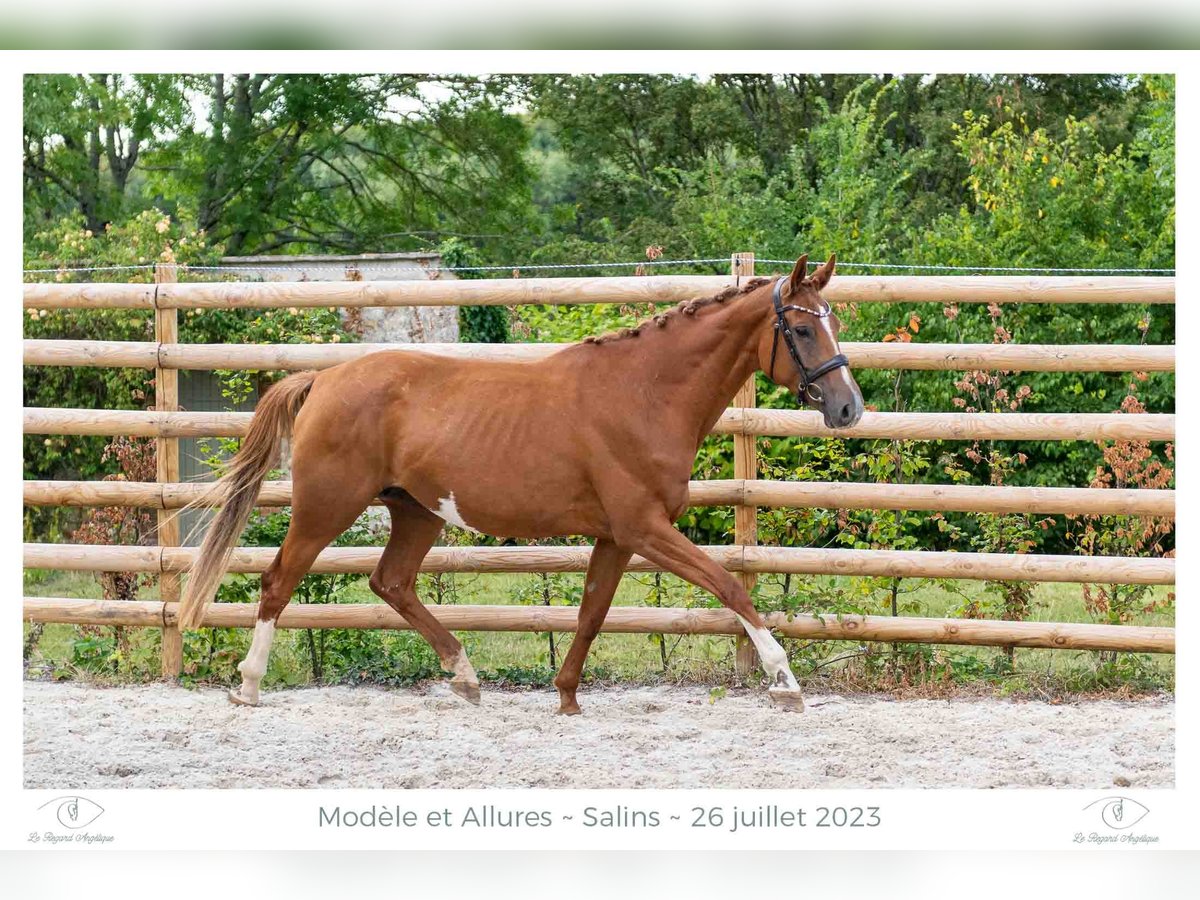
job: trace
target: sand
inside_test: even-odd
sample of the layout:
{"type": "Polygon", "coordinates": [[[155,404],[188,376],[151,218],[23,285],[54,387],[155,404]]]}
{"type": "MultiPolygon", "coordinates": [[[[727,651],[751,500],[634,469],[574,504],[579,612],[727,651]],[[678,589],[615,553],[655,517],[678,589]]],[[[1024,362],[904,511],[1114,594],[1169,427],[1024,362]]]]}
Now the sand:
{"type": "Polygon", "coordinates": [[[899,700],[883,697],[812,696],[803,715],[772,709],[763,691],[738,690],[712,702],[705,687],[590,687],[579,691],[583,716],[558,717],[556,695],[549,691],[485,689],[482,706],[467,705],[439,684],[418,688],[328,687],[267,691],[259,708],[230,706],[223,691],[156,684],[118,687],[26,681],[24,687],[24,785],[31,788],[212,788],[735,787],[764,788],[955,787],[1171,787],[1174,780],[1174,703],[1168,698],[1061,703],[993,699],[899,700]]]}

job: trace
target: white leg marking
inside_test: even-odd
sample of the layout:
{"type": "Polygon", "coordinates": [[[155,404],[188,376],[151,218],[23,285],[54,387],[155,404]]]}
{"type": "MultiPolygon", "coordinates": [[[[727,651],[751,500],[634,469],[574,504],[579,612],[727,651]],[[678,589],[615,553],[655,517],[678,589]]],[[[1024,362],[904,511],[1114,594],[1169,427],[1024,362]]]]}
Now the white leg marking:
{"type": "Polygon", "coordinates": [[[237,666],[244,679],[239,693],[244,700],[253,703],[257,703],[259,685],[267,669],[268,660],[275,630],[275,622],[259,620],[256,624],[251,646],[246,658],[237,666]]]}
{"type": "Polygon", "coordinates": [[[454,494],[452,491],[449,497],[439,499],[439,504],[438,509],[433,512],[449,524],[454,525],[474,533],[479,533],[476,529],[470,526],[464,521],[459,512],[454,498],[454,494]]]}
{"type": "Polygon", "coordinates": [[[766,628],[759,628],[751,625],[744,617],[737,615],[738,619],[756,647],[764,669],[775,684],[784,686],[792,690],[799,690],[799,685],[791,671],[787,661],[786,653],[766,628]]]}

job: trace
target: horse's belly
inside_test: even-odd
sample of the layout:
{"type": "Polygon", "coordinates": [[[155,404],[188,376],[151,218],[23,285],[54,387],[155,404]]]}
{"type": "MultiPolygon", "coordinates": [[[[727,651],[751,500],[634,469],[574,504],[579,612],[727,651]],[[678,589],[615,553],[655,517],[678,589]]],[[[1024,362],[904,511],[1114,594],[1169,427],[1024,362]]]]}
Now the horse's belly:
{"type": "Polygon", "coordinates": [[[486,492],[472,486],[460,491],[448,486],[427,493],[427,497],[418,497],[419,501],[448,524],[474,532],[500,537],[536,538],[562,535],[607,533],[607,528],[599,504],[579,495],[538,489],[534,486],[514,484],[510,490],[486,492]]]}
{"type": "Polygon", "coordinates": [[[432,415],[427,409],[417,422],[410,418],[394,444],[392,470],[397,481],[423,505],[450,524],[491,535],[506,537],[537,537],[574,534],[593,535],[606,524],[588,474],[590,454],[569,416],[554,414],[554,403],[531,404],[526,415],[514,417],[496,398],[483,398],[479,404],[432,415]]]}

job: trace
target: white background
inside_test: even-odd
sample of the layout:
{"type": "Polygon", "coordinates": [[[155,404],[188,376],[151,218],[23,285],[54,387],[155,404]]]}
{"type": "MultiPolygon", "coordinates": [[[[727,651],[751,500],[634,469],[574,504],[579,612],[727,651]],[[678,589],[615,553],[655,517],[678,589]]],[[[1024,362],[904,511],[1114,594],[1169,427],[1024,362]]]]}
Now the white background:
{"type": "MultiPolygon", "coordinates": [[[[87,791],[107,811],[95,827],[118,838],[111,848],[249,850],[237,869],[200,860],[137,862],[138,873],[154,876],[161,895],[215,897],[269,883],[280,890],[324,873],[355,893],[376,882],[393,897],[414,893],[425,876],[439,886],[439,898],[471,890],[588,896],[607,878],[609,895],[668,879],[650,895],[743,891],[758,877],[777,879],[792,893],[826,890],[895,896],[899,883],[916,878],[925,894],[1017,897],[1060,891],[1050,858],[1025,859],[1017,869],[991,857],[929,862],[911,851],[1019,849],[1078,850],[1071,836],[1093,830],[1083,808],[1105,792],[1049,791],[785,791],[785,785],[764,785],[764,791],[443,792],[427,791],[87,791]],[[546,808],[575,813],[584,806],[650,808],[686,814],[693,805],[835,805],[881,806],[882,828],[806,830],[737,835],[679,827],[611,832],[573,828],[501,831],[316,829],[317,806],[397,805],[422,810],[490,803],[507,808],[546,808]],[[470,865],[426,855],[389,864],[308,856],[286,862],[269,861],[253,851],[318,848],[424,850],[437,849],[565,851],[528,858],[508,854],[476,858],[470,865]],[[654,850],[632,861],[582,859],[575,851],[612,848],[654,850]],[[796,855],[791,851],[885,849],[910,851],[890,857],[796,855]],[[773,850],[744,859],[711,854],[714,849],[773,850]],[[682,860],[666,851],[707,851],[682,860]]],[[[1178,147],[1178,332],[1183,350],[1178,359],[1178,532],[1180,547],[1188,548],[1195,525],[1190,421],[1196,417],[1197,376],[1186,349],[1196,333],[1195,219],[1198,83],[1194,52],[893,51],[449,52],[393,52],[20,52],[5,55],[0,76],[3,234],[0,247],[6,278],[6,393],[11,431],[3,446],[3,542],[9,613],[3,618],[5,677],[0,679],[0,846],[25,849],[37,806],[60,793],[21,790],[21,674],[19,652],[20,553],[18,408],[21,232],[20,125],[22,71],[553,71],[1088,72],[1176,72],[1178,147]]],[[[1152,813],[1132,830],[1159,835],[1163,848],[1198,848],[1200,831],[1197,767],[1195,634],[1197,599],[1187,550],[1178,558],[1178,685],[1177,788],[1159,791],[1113,790],[1144,803],[1152,813]]],[[[1092,853],[1068,875],[1072,894],[1093,885],[1108,897],[1150,894],[1179,870],[1142,847],[1108,847],[1092,853]]],[[[60,896],[59,884],[95,897],[114,887],[128,897],[133,869],[106,850],[92,850],[83,871],[41,853],[15,877],[16,896],[60,896]]]]}

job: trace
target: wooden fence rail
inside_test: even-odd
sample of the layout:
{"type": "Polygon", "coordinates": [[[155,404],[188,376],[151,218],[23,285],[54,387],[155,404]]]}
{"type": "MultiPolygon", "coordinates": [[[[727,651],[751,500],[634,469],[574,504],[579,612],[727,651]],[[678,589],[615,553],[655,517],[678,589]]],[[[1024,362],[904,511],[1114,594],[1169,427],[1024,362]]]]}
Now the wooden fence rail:
{"type": "MultiPolygon", "coordinates": [[[[772,508],[887,509],[997,513],[1030,512],[1073,515],[1126,515],[1175,517],[1175,490],[1064,488],[1000,486],[897,484],[843,482],[789,482],[743,479],[690,481],[689,504],[697,507],[741,505],[772,508]]],[[[26,506],[121,506],[173,510],[193,503],[202,507],[216,504],[214,483],[165,483],[110,481],[24,481],[23,499],[26,506]]],[[[276,481],[263,484],[256,504],[261,507],[282,507],[291,503],[291,481],[276,481]]]]}
{"type": "MultiPolygon", "coordinates": [[[[843,615],[803,615],[790,618],[779,612],[764,615],[768,626],[784,637],[825,640],[894,641],[943,644],[1166,653],[1175,653],[1175,629],[1168,627],[843,615]]],[[[25,621],[157,627],[172,627],[177,621],[176,605],[157,601],[112,601],[25,597],[23,615],[25,621]]],[[[577,631],[577,607],[429,605],[425,608],[447,628],[454,631],[571,632],[577,631]]],[[[612,607],[600,630],[610,633],[739,635],[743,629],[732,612],[722,609],[612,607]]],[[[283,628],[411,629],[410,624],[386,604],[290,604],[277,622],[283,628]]],[[[257,604],[223,603],[210,606],[203,620],[203,627],[253,627],[257,604]]]]}
{"type": "MultiPolygon", "coordinates": [[[[923,551],[870,550],[718,545],[700,548],[730,572],[986,580],[1167,585],[1175,582],[1175,559],[1167,558],[1118,557],[923,551]]],[[[24,567],[76,571],[187,572],[199,552],[196,548],[32,543],[24,544],[24,567]]],[[[421,564],[421,572],[525,573],[586,571],[591,551],[590,546],[538,546],[512,547],[433,547],[421,564]]],[[[315,573],[368,574],[374,569],[383,552],[381,547],[331,547],[320,553],[311,570],[315,573]]],[[[267,569],[279,549],[273,547],[243,547],[234,549],[228,571],[259,574],[267,569]]],[[[627,570],[642,573],[661,569],[636,555],[627,570]]]]}
{"type": "Polygon", "coordinates": [[[865,412],[858,424],[850,428],[834,429],[826,427],[819,412],[803,410],[757,409],[728,409],[713,429],[713,433],[750,434],[759,436],[857,438],[900,440],[1119,440],[1175,440],[1175,414],[1141,414],[971,413],[919,413],[865,412]]]}
{"type": "MultiPolygon", "coordinates": [[[[206,308],[373,307],[409,306],[550,304],[554,305],[671,303],[711,294],[735,283],[733,276],[664,275],[660,276],[517,278],[469,280],[339,282],[190,282],[168,285],[65,283],[24,285],[23,305],[35,309],[164,308],[202,309],[206,308]]],[[[1159,304],[1176,302],[1174,277],[865,276],[838,275],[823,293],[830,302],[1043,303],[1120,303],[1159,304]]]]}
{"type": "MultiPolygon", "coordinates": [[[[833,429],[826,426],[820,413],[814,411],[750,408],[732,408],[724,412],[713,429],[714,434],[931,440],[1135,440],[1168,441],[1175,439],[1175,414],[1070,413],[911,413],[865,412],[860,422],[851,428],[833,429]]],[[[47,408],[25,408],[23,424],[25,434],[36,434],[165,437],[242,437],[248,432],[252,413],[218,412],[164,412],[125,410],[90,410],[47,408]]]]}
{"type": "MultiPolygon", "coordinates": [[[[431,343],[421,344],[200,344],[50,340],[32,339],[24,341],[24,365],[83,366],[209,370],[217,369],[294,371],[326,368],[376,352],[422,352],[457,358],[500,360],[534,360],[544,358],[570,345],[522,343],[508,344],[431,343]]],[[[985,370],[1056,372],[1098,372],[1175,371],[1175,347],[1171,345],[1031,345],[1009,344],[930,344],[889,342],[841,342],[841,347],[854,368],[958,371],[985,370]]]]}

